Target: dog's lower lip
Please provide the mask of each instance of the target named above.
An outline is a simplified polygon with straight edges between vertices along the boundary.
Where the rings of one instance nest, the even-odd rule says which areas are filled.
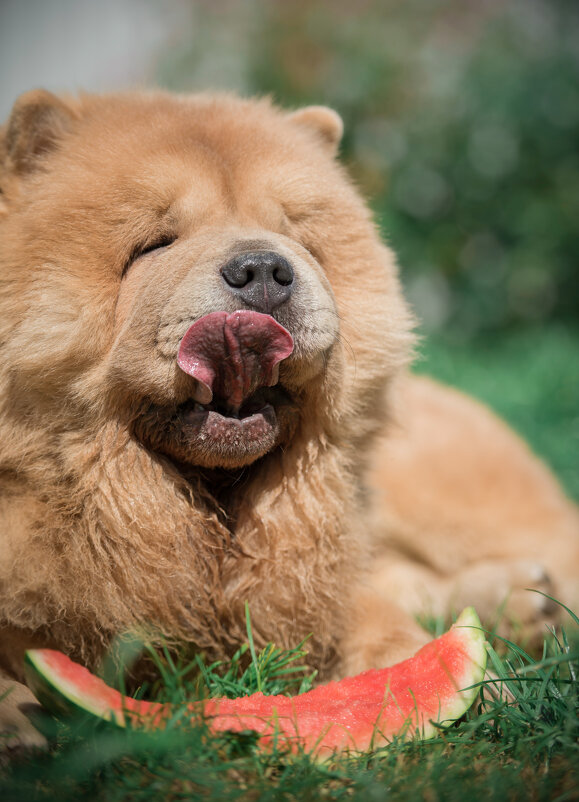
[[[211,443],[218,448],[225,446],[229,448],[236,444],[243,449],[271,440],[278,428],[278,422],[275,408],[270,404],[265,404],[261,409],[241,417],[223,414],[215,409],[205,409],[198,411],[194,408],[183,413],[181,420],[184,433],[209,447]]]
[[[192,397],[176,407],[157,407],[152,405],[134,421],[134,435],[148,448],[177,460],[181,464],[195,465],[209,467],[239,467],[250,463],[274,449],[282,440],[290,437],[297,423],[298,405],[295,400],[283,386],[277,385],[271,388],[263,388],[243,401],[239,409],[233,409],[227,399],[216,398],[210,404],[202,405]]]

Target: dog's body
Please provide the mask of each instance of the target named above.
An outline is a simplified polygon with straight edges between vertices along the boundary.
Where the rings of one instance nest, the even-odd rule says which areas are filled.
[[[400,659],[427,639],[411,614],[427,611],[442,615],[467,602],[488,617],[509,597],[509,614],[533,629],[553,612],[543,597],[522,592],[528,586],[560,592],[571,602],[579,573],[579,517],[549,474],[501,424],[471,400],[403,372],[412,353],[412,319],[402,298],[391,253],[378,241],[368,213],[333,157],[342,130],[337,114],[316,106],[289,115],[263,103],[222,96],[172,97],[161,93],[61,99],[37,91],[21,98],[2,134],[0,233],[0,490],[0,661],[7,677],[21,679],[22,651],[31,646],[55,646],[93,666],[116,634],[146,624],[174,640],[218,656],[231,653],[245,637],[243,606],[249,601],[255,640],[289,646],[313,632],[311,660],[324,672],[344,673]],[[5,703],[5,721],[16,715]]]

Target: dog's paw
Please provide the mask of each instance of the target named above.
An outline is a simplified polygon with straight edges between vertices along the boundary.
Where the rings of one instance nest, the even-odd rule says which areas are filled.
[[[556,590],[545,568],[535,561],[520,560],[511,562],[497,561],[485,561],[465,569],[459,576],[452,594],[452,605],[457,609],[470,605],[474,606],[487,627],[494,629],[501,637],[514,637],[527,643],[540,644],[547,633],[547,627],[557,624],[561,607],[547,597],[556,595]]]
[[[0,682],[0,744],[0,751],[4,761],[8,757],[34,749],[46,749],[48,745],[46,737],[36,726],[46,715],[29,689],[19,683],[5,680],[1,677]]]

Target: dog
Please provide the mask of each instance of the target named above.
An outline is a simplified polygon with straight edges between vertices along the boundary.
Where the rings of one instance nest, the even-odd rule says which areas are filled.
[[[572,603],[577,598],[579,569],[579,514],[550,473],[506,426],[472,399],[408,372],[414,345],[414,318],[402,295],[394,256],[378,237],[368,209],[336,158],[343,125],[337,113],[320,105],[287,112],[264,100],[248,100],[227,94],[174,95],[158,92],[60,97],[38,89],[20,97],[0,135],[0,660],[4,686],[13,689],[0,707],[3,728],[13,731],[13,743],[36,744],[41,740],[19,708],[32,698],[23,685],[22,658],[27,647],[57,647],[93,669],[116,637],[136,628],[214,657],[228,656],[246,639],[244,609],[248,601],[255,643],[291,647],[312,632],[309,658],[323,677],[344,675],[406,658],[429,638],[414,618],[424,612],[447,617],[468,603],[489,623],[502,605],[504,622],[519,622],[527,633],[539,631],[557,614],[552,602],[529,586]]]

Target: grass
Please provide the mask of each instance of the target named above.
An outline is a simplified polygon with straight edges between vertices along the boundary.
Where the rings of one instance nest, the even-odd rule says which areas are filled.
[[[153,735],[138,731],[89,728],[84,724],[45,721],[52,739],[50,751],[7,764],[0,779],[0,798],[5,802],[45,802],[88,799],[97,801],[184,800],[333,800],[459,802],[466,800],[522,800],[560,802],[579,799],[579,650],[566,635],[579,621],[569,610],[565,628],[546,635],[543,653],[537,660],[512,643],[505,652],[489,651],[496,675],[508,677],[509,697],[492,695],[490,687],[481,687],[477,702],[461,722],[441,730],[436,738],[426,742],[396,743],[375,753],[317,764],[306,756],[291,758],[281,753],[261,754],[252,735],[209,737],[202,723],[196,727],[182,727],[178,714],[171,729]],[[432,342],[424,347],[425,358],[419,367],[486,400],[527,437],[537,451],[549,460],[574,497],[579,497],[577,466],[579,419],[577,409],[579,335],[554,329],[516,335],[500,344],[469,345]],[[198,657],[192,664],[180,665],[165,651],[157,655],[162,694],[178,703],[192,694],[247,694],[259,689],[273,693],[306,689],[311,680],[301,664],[306,643],[287,654],[272,646],[257,654],[250,639],[230,664],[206,664]]]
[[[185,703],[191,698],[201,698],[206,696],[235,698],[260,692],[267,695],[288,694],[301,694],[311,689],[317,673],[300,661],[307,656],[306,639],[291,650],[283,650],[270,643],[257,654],[254,644],[249,609],[246,602],[246,624],[248,639],[237,651],[229,661],[217,661],[207,664],[202,654],[196,654],[191,662],[182,666],[176,662],[173,654],[167,649],[148,649],[149,656],[156,666],[159,682],[148,691],[153,698],[174,703]]]
[[[292,757],[282,752],[261,753],[252,734],[209,736],[203,723],[184,727],[185,715],[179,715],[179,701],[170,727],[153,735],[136,729],[123,731],[79,721],[71,723],[49,722],[52,750],[25,762],[12,763],[5,772],[1,797],[4,802],[68,800],[183,800],[187,799],[236,800],[276,799],[301,800],[463,800],[468,797],[496,800],[573,800],[579,787],[579,649],[571,647],[563,630],[548,636],[541,659],[534,659],[513,643],[503,657],[490,648],[490,659],[497,675],[504,677],[510,696],[493,694],[489,685],[481,686],[476,704],[461,722],[440,729],[436,738],[426,742],[397,742],[372,754],[353,757],[344,756],[320,765],[306,755]],[[201,674],[206,680],[205,693],[215,689],[224,668],[239,695],[249,692],[259,673],[263,688],[278,687],[281,651],[273,661],[271,646],[253,657],[252,670],[204,664]],[[178,694],[187,687],[184,671],[165,662],[161,670],[172,675],[166,686]],[[304,655],[300,647],[284,657],[283,671]]]

